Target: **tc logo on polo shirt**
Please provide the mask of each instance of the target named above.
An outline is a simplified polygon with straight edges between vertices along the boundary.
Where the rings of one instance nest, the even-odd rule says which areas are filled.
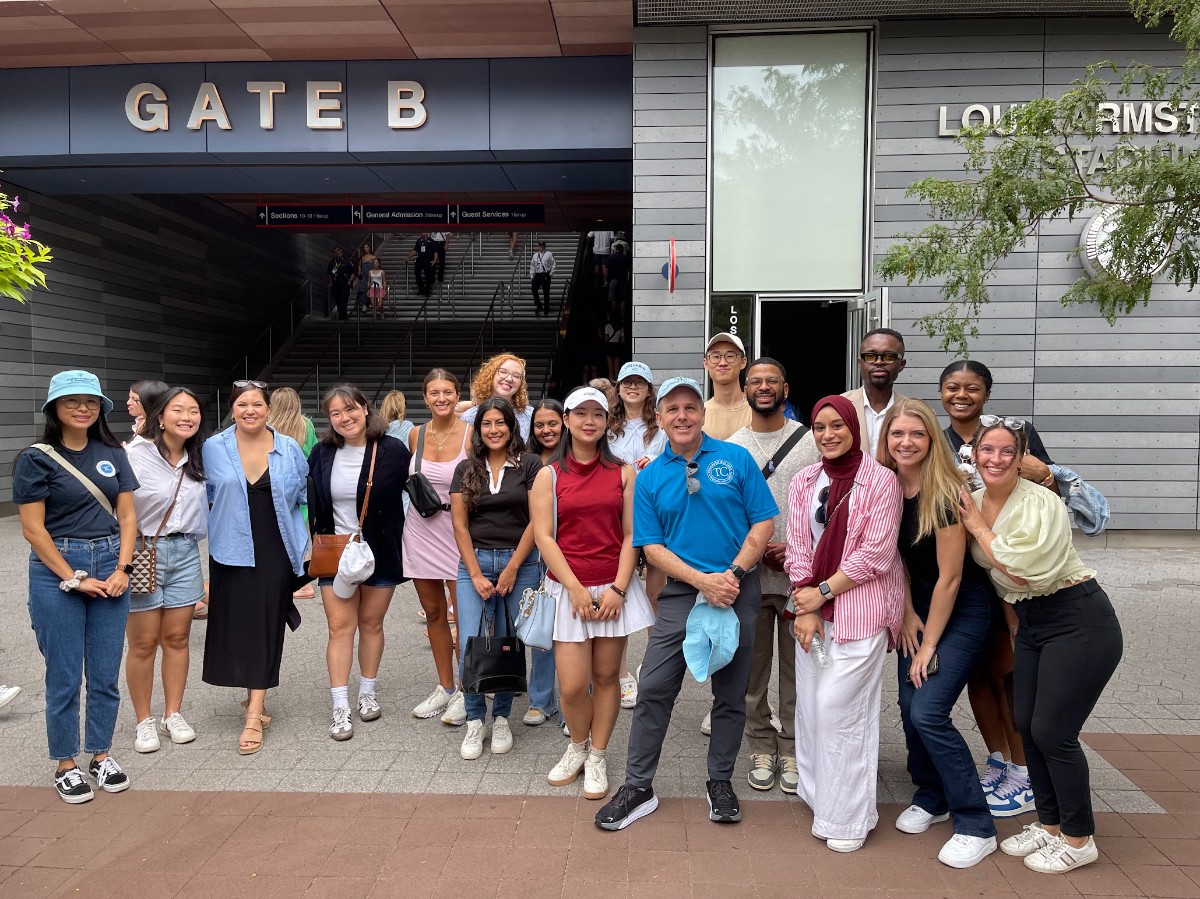
[[[101,460],[95,467],[96,471],[101,475],[105,477],[112,477],[116,476],[117,472],[115,465],[110,460]]]
[[[722,459],[717,459],[710,463],[706,470],[707,476],[711,482],[722,485],[727,484],[733,479],[735,472],[733,465],[729,461]]]

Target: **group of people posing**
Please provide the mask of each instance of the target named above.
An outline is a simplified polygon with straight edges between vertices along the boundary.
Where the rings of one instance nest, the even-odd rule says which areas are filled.
[[[87,668],[86,752],[92,781],[113,793],[129,787],[128,776],[109,755],[119,700],[117,676],[126,631],[131,645],[127,677],[142,737],[195,738],[181,713],[191,609],[204,592],[197,541],[208,534],[211,581],[203,680],[246,690],[239,753],[259,752],[267,725],[266,690],[277,685],[286,626],[300,623],[292,593],[306,583],[310,534],[362,535],[376,562],[365,581],[332,576],[318,582],[327,620],[333,740],[384,714],[375,685],[384,648],[383,623],[396,585],[413,580],[433,653],[435,686],[411,714],[465,727],[459,751],[465,760],[513,749],[512,694],[465,693],[461,658],[471,636],[509,630],[525,591],[538,589],[555,607],[553,652],[530,650],[526,724],[537,727],[559,712],[570,743],[546,779],[559,787],[583,778],[583,796],[606,801],[594,820],[602,830],[621,830],[658,808],[653,780],[686,668],[711,679],[707,794],[710,820],[733,823],[743,814],[732,784],[743,734],[750,740],[749,785],[796,794],[813,810],[812,834],[840,853],[858,850],[875,826],[881,687],[885,657],[896,648],[899,698],[915,796],[895,827],[914,834],[950,817],[952,832],[938,857],[952,867],[970,867],[998,848],[993,817],[1035,811],[1037,820],[998,846],[1036,871],[1058,873],[1096,860],[1087,763],[1077,735],[1121,658],[1121,631],[1110,601],[1072,548],[1070,519],[1032,424],[983,412],[992,387],[990,371],[977,362],[953,362],[941,377],[941,399],[952,424],[943,432],[929,405],[893,392],[905,361],[902,335],[884,328],[867,335],[859,349],[863,388],[816,402],[806,427],[784,415],[789,390],[783,365],[770,357],[749,361],[737,336],[718,333],[704,350],[713,398],[689,377],[659,383],[639,361],[620,368],[615,399],[590,386],[530,405],[522,359],[502,353],[480,368],[464,411],[457,377],[436,368],[423,381],[428,424],[386,420],[354,385],[335,385],[321,401],[331,428],[308,447],[277,429],[273,394],[262,381],[235,382],[228,428],[204,440],[199,399],[185,387],[168,389],[146,414],[137,438],[122,449],[104,422],[111,403],[88,372],[62,372],[50,382],[43,441],[18,456],[13,481],[30,555],[30,615],[46,663],[47,731],[59,794],[69,803],[91,799],[91,786],[77,766],[81,673]],[[982,778],[949,713],[967,687],[990,755]],[[634,708],[625,777],[610,798],[606,752],[621,706]],[[156,546],[158,582],[150,594],[129,595],[135,548]],[[149,711],[155,647],[162,645],[165,710],[157,719]],[[651,633],[635,679],[626,655],[627,637],[646,628]],[[970,492],[955,453],[964,443],[983,487]],[[359,678],[355,710],[348,695],[357,634]],[[766,697],[778,665],[778,725]]]

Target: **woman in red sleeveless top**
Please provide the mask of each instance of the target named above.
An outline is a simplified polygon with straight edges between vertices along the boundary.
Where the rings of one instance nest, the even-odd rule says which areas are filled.
[[[548,570],[545,589],[557,602],[554,631],[555,659],[561,691],[561,707],[573,742],[547,777],[550,785],[565,786],[584,774],[584,798],[603,799],[608,793],[605,752],[619,712],[620,694],[618,679],[627,635],[653,624],[653,611],[635,571],[637,552],[632,545],[634,471],[613,456],[607,442],[608,401],[601,391],[588,387],[575,390],[565,401],[565,428],[553,462],[539,473],[530,500],[535,539]]]

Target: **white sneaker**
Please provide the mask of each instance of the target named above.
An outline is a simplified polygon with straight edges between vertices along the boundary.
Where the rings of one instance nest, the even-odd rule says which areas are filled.
[[[22,689],[20,686],[11,686],[0,684],[0,708],[2,708],[11,702],[21,693]]]
[[[463,726],[466,722],[465,696],[460,688],[455,693],[453,697],[450,701],[441,717],[442,723],[451,726]]]
[[[193,741],[197,738],[195,731],[178,711],[158,721],[158,731],[165,736],[169,736],[172,742],[176,744],[185,744]]]
[[[831,839],[826,839],[827,847],[835,852],[848,853],[860,850],[866,841],[863,839]]]
[[[160,742],[157,727],[157,720],[153,717],[149,717],[137,723],[135,738],[135,750],[140,753],[150,753],[160,750]]]
[[[633,709],[636,705],[638,692],[637,683],[632,677],[627,678],[621,678],[619,682],[621,692],[620,707],[624,709]]]
[[[589,757],[590,749],[589,744],[585,742],[582,748],[577,750],[574,744],[568,744],[566,751],[558,763],[552,768],[547,777],[547,782],[553,786],[565,786],[575,781]]]
[[[955,834],[942,847],[938,856],[939,861],[950,867],[960,869],[972,867],[980,862],[989,855],[995,852],[997,848],[997,841],[995,837],[986,838],[961,834]]]
[[[797,761],[794,756],[779,756],[779,783],[781,791],[787,794],[794,795],[798,793],[799,779]]]
[[[509,752],[513,746],[513,738],[507,717],[495,717],[493,720],[491,738],[491,750],[493,754],[503,754]]]
[[[1025,858],[1054,841],[1056,837],[1047,832],[1038,821],[1024,826],[1020,832],[1003,840],[1000,845],[1001,851],[1008,855]]]
[[[461,758],[465,760],[474,760],[481,757],[483,750],[484,725],[482,720],[473,720],[467,723],[466,731],[460,749]]]
[[[1039,873],[1056,874],[1066,872],[1091,863],[1098,859],[1098,851],[1093,837],[1089,836],[1086,845],[1080,848],[1073,847],[1060,837],[1055,837],[1054,841],[1024,858],[1025,867]]]
[[[368,693],[359,693],[357,700],[357,708],[360,719],[364,722],[374,721],[381,717],[382,712],[375,693],[371,692]]]
[[[344,741],[353,738],[353,727],[350,708],[346,707],[338,707],[333,710],[329,732],[332,739],[336,741]]]
[[[609,791],[607,775],[606,758],[589,752],[584,765],[584,774],[583,797],[590,800],[597,800],[605,798]]]
[[[1010,771],[1009,775],[991,792],[986,795],[989,811],[993,817],[1011,817],[1035,810],[1035,802],[1028,778],[1015,775]]]
[[[700,725],[700,730],[703,735],[707,736],[711,736],[711,710],[704,718]]]
[[[752,767],[748,774],[748,782],[751,787],[760,791],[768,791],[772,789],[775,783],[776,760],[774,755],[766,753],[753,753],[752,758]]]
[[[949,814],[934,815],[916,805],[911,805],[896,818],[895,827],[900,831],[911,834],[917,834],[925,832],[932,824],[948,820]]]
[[[455,695],[438,684],[428,698],[418,705],[412,711],[412,715],[417,718],[426,719],[434,717],[447,708]]]

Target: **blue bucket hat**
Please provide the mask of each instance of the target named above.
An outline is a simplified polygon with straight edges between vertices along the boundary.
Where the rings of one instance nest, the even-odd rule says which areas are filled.
[[[716,607],[699,597],[687,620],[683,651],[686,663],[697,682],[702,684],[708,681],[711,675],[731,662],[738,648],[740,637],[740,623],[736,613],[732,607]]]
[[[113,402],[102,393],[100,382],[96,375],[84,370],[67,370],[55,374],[51,379],[46,400],[42,408],[44,414],[54,401],[64,396],[81,395],[100,396],[102,414],[106,415],[113,410]]]

